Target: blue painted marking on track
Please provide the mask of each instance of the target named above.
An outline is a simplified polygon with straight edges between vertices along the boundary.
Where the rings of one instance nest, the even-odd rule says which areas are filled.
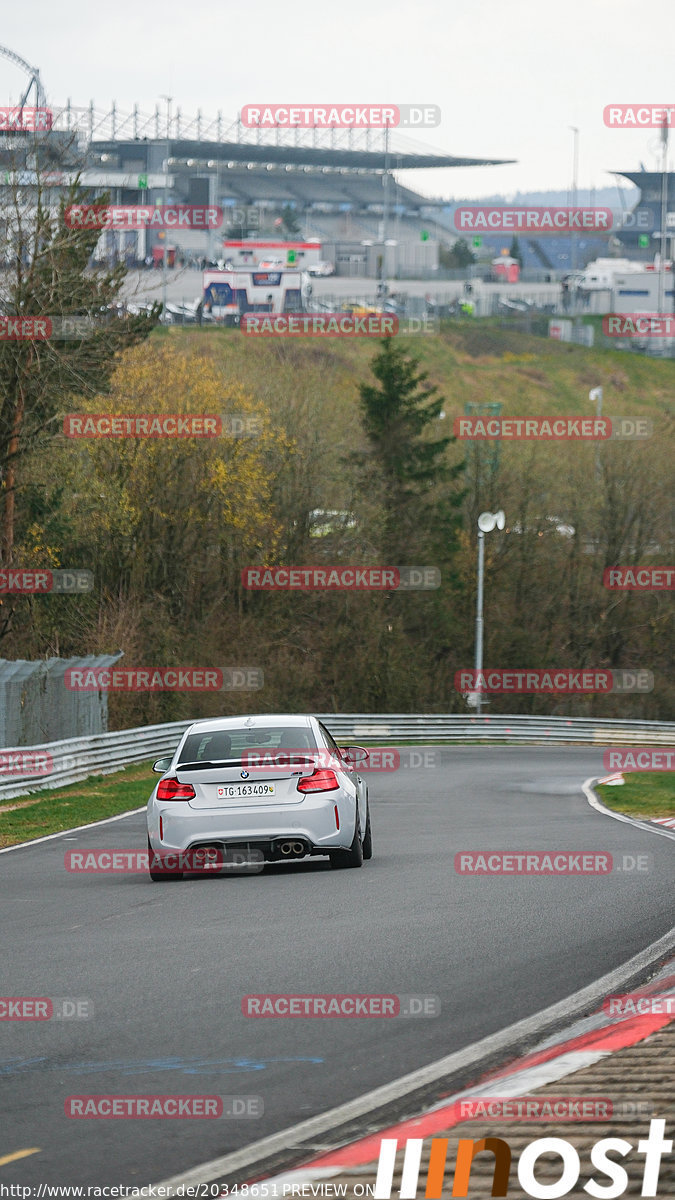
[[[46,1057],[37,1058],[0,1060],[0,1076],[27,1074],[34,1070],[63,1072],[72,1075],[88,1075],[115,1072],[125,1075],[150,1074],[157,1072],[172,1071],[187,1075],[212,1074],[240,1074],[260,1071],[277,1064],[310,1063],[322,1065],[325,1059],[313,1056],[295,1056],[266,1058],[268,1059],[241,1057],[218,1059],[176,1057],[151,1059],[70,1062],[50,1061]]]

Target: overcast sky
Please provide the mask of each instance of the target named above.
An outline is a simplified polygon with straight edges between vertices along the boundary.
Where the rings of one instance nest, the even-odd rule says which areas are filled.
[[[0,41],[39,69],[49,102],[108,107],[114,98],[122,111],[137,104],[148,113],[167,92],[184,113],[222,114],[233,119],[246,103],[427,103],[441,106],[441,126],[414,134],[416,142],[450,154],[517,159],[517,165],[401,174],[401,180],[431,196],[464,197],[570,187],[574,139],[569,126],[580,129],[579,187],[612,185],[611,169],[657,168],[659,130],[608,129],[603,125],[603,108],[610,103],[674,103],[675,5],[672,0],[653,0],[646,6],[627,0],[342,0],[164,0],[160,3],[118,0],[111,4],[62,5],[51,0],[33,0],[4,8]],[[18,100],[25,78],[21,70],[0,57],[1,104]],[[675,163],[675,130],[668,165]]]

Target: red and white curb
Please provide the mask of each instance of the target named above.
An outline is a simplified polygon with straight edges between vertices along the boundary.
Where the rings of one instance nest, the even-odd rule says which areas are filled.
[[[449,1129],[467,1120],[462,1114],[461,1102],[473,1096],[483,1099],[528,1096],[534,1091],[593,1064],[617,1051],[637,1044],[675,1019],[675,1014],[655,1013],[627,1018],[609,1017],[602,1009],[591,1016],[576,1022],[564,1032],[542,1042],[530,1053],[507,1068],[487,1075],[475,1086],[443,1099],[416,1117],[383,1129],[308,1161],[292,1171],[274,1176],[257,1176],[248,1183],[264,1181],[276,1185],[301,1184],[330,1178],[355,1169],[359,1173],[369,1164],[377,1163],[382,1139],[424,1138]],[[675,976],[672,962],[648,984],[639,989],[640,996],[675,996]]]
[[[675,829],[675,817],[669,817],[665,818],[654,818],[652,819],[654,823],[668,827],[668,828]]]

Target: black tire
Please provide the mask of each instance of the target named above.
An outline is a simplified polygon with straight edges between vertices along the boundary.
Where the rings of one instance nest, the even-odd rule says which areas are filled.
[[[371,822],[370,815],[370,808],[368,804],[366,827],[363,842],[363,856],[364,860],[370,860],[373,854]]]
[[[152,881],[155,882],[180,881],[183,879],[183,871],[168,871],[153,869],[150,865],[153,861],[155,855],[148,838],[149,875]]]
[[[330,865],[332,869],[359,868],[363,865],[364,857],[363,846],[357,818],[355,833],[351,846],[349,850],[339,850],[330,852]]]

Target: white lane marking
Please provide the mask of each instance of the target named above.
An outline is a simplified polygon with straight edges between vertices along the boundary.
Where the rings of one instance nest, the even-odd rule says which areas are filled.
[[[515,1097],[528,1094],[532,1090],[546,1086],[588,1066],[594,1065],[599,1060],[610,1055],[611,1051],[591,1050],[566,1052],[553,1059],[521,1070],[483,1085],[479,1085],[458,1094],[437,1107],[471,1095],[490,1097]]]

